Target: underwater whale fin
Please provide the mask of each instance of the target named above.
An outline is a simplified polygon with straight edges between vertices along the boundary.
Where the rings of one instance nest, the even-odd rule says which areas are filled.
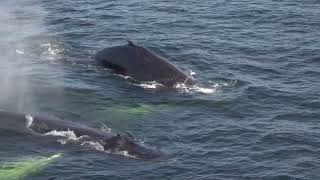
[[[9,163],[7,164],[0,164],[0,180],[21,180],[26,178],[27,177],[38,173],[54,160],[62,156],[62,153],[58,153],[48,157],[36,157]]]

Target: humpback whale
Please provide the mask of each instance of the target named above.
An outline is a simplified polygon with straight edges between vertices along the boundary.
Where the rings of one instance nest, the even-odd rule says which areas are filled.
[[[112,153],[125,152],[130,156],[140,159],[146,160],[150,160],[161,159],[167,155],[159,149],[153,146],[149,146],[143,143],[123,135],[116,134],[116,135],[100,130],[93,128],[74,122],[57,119],[53,119],[36,116],[25,114],[14,113],[6,111],[0,110],[0,121],[1,127],[0,129],[13,130],[21,132],[29,133],[36,136],[42,136],[54,131],[73,131],[77,138],[85,137],[87,142],[97,142],[103,146],[103,151],[107,151]]]
[[[194,78],[186,74],[180,69],[174,65],[164,58],[156,54],[150,50],[144,47],[137,45],[130,41],[127,42],[129,43],[125,45],[106,48],[97,52],[95,58],[98,63],[104,67],[114,70],[114,72],[122,75],[129,76],[134,80],[139,82],[146,81],[155,81],[166,86],[173,86],[178,83],[185,83],[186,85],[190,85],[194,84]]]

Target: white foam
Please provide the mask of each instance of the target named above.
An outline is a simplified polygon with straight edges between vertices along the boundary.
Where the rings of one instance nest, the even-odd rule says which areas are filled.
[[[179,90],[180,92],[187,93],[199,92],[205,94],[213,94],[217,89],[220,85],[218,84],[214,84],[213,86],[203,87],[205,86],[196,85],[190,86],[183,83],[178,83],[173,87]],[[133,84],[139,86],[145,89],[156,89],[160,87],[163,87],[163,85],[154,81],[153,82],[149,82],[137,84]]]
[[[122,155],[126,157],[133,158],[137,158],[137,157],[128,153],[128,151],[120,151],[115,154],[117,154]]]
[[[98,142],[94,141],[89,141],[85,139],[91,138],[90,137],[86,135],[78,137],[76,135],[73,130],[64,131],[60,131],[54,130],[44,134],[45,136],[49,136],[64,137],[64,139],[59,139],[56,141],[63,145],[67,144],[69,142],[77,142],[75,143],[82,145],[80,146],[88,147],[95,150],[100,151],[104,151],[104,149],[103,145]]]
[[[47,136],[51,136],[62,137],[66,139],[59,139],[56,141],[63,145],[67,144],[68,141],[75,141],[79,139],[80,138],[77,138],[75,133],[73,133],[75,132],[70,130],[66,131],[59,131],[55,130],[48,132],[42,135]]]
[[[54,154],[56,155],[52,155],[52,156],[47,158],[47,160],[50,160],[58,158],[62,156],[61,154]]]
[[[20,54],[24,54],[24,52],[19,50],[16,50],[16,52]]]
[[[81,146],[85,146],[86,147],[87,146],[96,150],[100,151],[104,151],[104,149],[103,145],[97,142],[93,141],[85,141],[81,143]]]
[[[145,89],[156,89],[160,87],[163,87],[163,85],[159,83],[158,83],[155,81],[151,81],[149,82],[145,82],[137,84],[134,84],[141,87]]]
[[[155,89],[158,87],[154,84],[140,84],[140,86],[146,89]]]
[[[200,92],[206,94],[211,94],[215,92],[216,90],[216,88],[207,88],[199,87],[195,87],[192,89],[198,92]]]
[[[68,142],[67,141],[63,139],[59,139],[56,141],[63,145],[64,145]]]
[[[25,114],[26,123],[26,127],[29,128],[32,124],[34,119],[33,118],[31,115],[27,114],[26,116]]]
[[[173,87],[184,93],[190,93],[199,92],[207,95],[215,93],[217,89],[220,85],[226,86],[228,85],[227,83],[219,84],[215,83],[212,85],[205,86],[196,84],[197,85],[190,86],[183,83],[178,83]],[[165,86],[161,84],[156,82],[157,81],[154,81],[150,82],[145,82],[138,84],[134,84],[141,87],[145,89],[156,89],[160,87],[161,87]],[[197,73],[191,70],[190,69],[189,74],[193,79],[193,75],[196,75]],[[211,81],[210,83],[212,83]]]
[[[156,89],[157,87],[157,83],[151,83],[149,84],[145,83],[141,83],[143,84],[140,84],[140,88],[141,87],[145,89]]]
[[[60,137],[67,137],[65,138],[76,140],[77,138],[76,133],[75,135],[74,131],[69,130],[65,131],[60,131],[55,130],[51,131],[47,133],[43,134],[47,136],[48,135]]]
[[[56,59],[63,50],[62,48],[59,48],[59,46],[55,44],[47,43],[43,44],[40,46],[45,48],[45,51],[41,52],[45,55],[47,55],[47,57],[46,58],[50,60],[52,60]]]
[[[188,86],[183,83],[179,83],[175,85],[175,88],[181,91],[182,92],[188,93],[199,92],[205,94],[212,94],[216,91],[218,86],[216,85],[209,87],[204,87],[197,85],[192,86]]]
[[[183,92],[189,93],[189,88],[183,83],[178,83],[173,87]]]

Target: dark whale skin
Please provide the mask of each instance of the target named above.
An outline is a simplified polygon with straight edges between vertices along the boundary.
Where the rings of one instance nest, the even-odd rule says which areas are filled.
[[[128,41],[128,44],[122,46],[118,46],[107,48],[97,52],[95,58],[98,63],[104,67],[109,68],[113,70],[117,73],[123,75],[132,77],[135,80],[140,82],[143,81],[155,81],[162,84],[166,86],[172,86],[178,83],[193,84],[195,80],[190,76],[186,75],[184,72],[164,58],[156,54],[150,50],[132,43],[131,41]]]
[[[146,160],[158,160],[167,159],[168,155],[157,148],[152,146],[149,146],[145,144],[121,135],[116,135],[80,124],[75,122],[37,116],[33,116],[26,114],[14,113],[6,111],[0,109],[0,130],[10,130],[21,133],[28,133],[32,135],[41,137],[41,135],[49,132],[54,130],[61,131],[67,131],[71,130],[75,133],[77,137],[83,136],[87,136],[91,140],[101,143],[106,151],[116,152],[121,151],[127,151],[131,155],[139,159]]]

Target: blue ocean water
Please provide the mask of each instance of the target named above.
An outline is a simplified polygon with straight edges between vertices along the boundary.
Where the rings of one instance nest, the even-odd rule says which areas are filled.
[[[204,0],[169,1],[165,0],[120,0],[116,1],[88,0],[69,1],[63,0],[1,0],[0,5],[0,95],[0,108],[15,112],[26,112],[46,115],[74,121],[98,128],[105,124],[115,132],[124,133],[129,132],[146,143],[159,146],[171,154],[171,159],[158,162],[142,161],[121,156],[70,149],[58,143],[50,145],[28,136],[0,128],[0,163],[26,156],[46,155],[59,152],[64,153],[63,157],[49,165],[36,175],[29,176],[30,179],[295,179],[320,179],[320,135],[319,131],[320,101],[320,2],[316,0],[247,1],[221,0],[214,1]],[[131,40],[154,51],[188,72],[193,73],[198,82],[197,87],[153,88],[152,84],[139,85],[131,83],[94,64],[93,55],[102,48],[125,44],[127,40]]]

